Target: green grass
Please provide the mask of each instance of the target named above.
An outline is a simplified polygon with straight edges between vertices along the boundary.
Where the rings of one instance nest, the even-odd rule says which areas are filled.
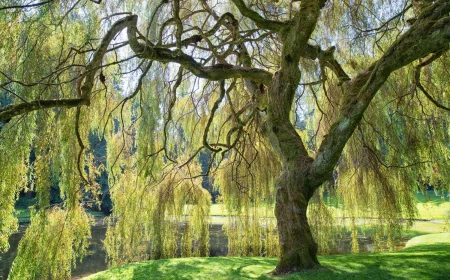
[[[96,211],[89,209],[84,210],[86,211],[86,213],[94,217],[102,218],[106,216],[105,215],[102,211]]]
[[[19,222],[21,223],[26,222],[30,222],[30,210],[26,208],[16,208],[16,217],[17,217]]]
[[[423,192],[418,192],[416,195],[416,201],[420,203],[426,203],[430,202],[435,204],[446,203],[444,202],[449,202],[450,198],[449,192],[441,191],[436,192],[432,190],[429,190],[422,193]]]
[[[16,207],[16,212],[15,214],[18,219],[19,223],[29,223],[30,221],[30,210],[27,208],[20,207]],[[100,211],[95,211],[88,209],[87,208],[86,212],[91,215],[95,218],[96,217],[100,218],[105,217],[104,213]]]
[[[450,219],[450,202],[443,202],[439,203],[431,202],[426,202],[422,203],[417,203],[417,205],[419,216],[420,219],[435,220],[443,220]]]
[[[225,279],[284,279],[288,280],[301,279],[435,279],[449,279],[450,271],[450,244],[418,244],[402,251],[383,253],[336,255],[320,256],[319,260],[325,268],[308,272],[297,273],[283,277],[272,277],[267,274],[274,269],[277,260],[273,258],[227,258],[223,257],[217,258],[195,258],[171,259],[134,263],[115,268],[89,276],[83,280],[121,279],[125,280],[156,279],[212,279],[216,280]]]
[[[450,231],[450,224],[444,222],[438,223],[430,221],[415,221],[413,226],[405,231],[402,235],[403,237],[410,238],[417,236],[420,236],[426,234],[440,233],[448,231]]]
[[[446,233],[436,234],[431,234],[419,236],[413,238],[409,240],[405,246],[405,248],[408,248],[416,246],[431,245],[441,244],[446,245],[450,244],[450,232]]]

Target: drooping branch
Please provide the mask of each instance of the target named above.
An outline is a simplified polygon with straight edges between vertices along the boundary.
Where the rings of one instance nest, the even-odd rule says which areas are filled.
[[[94,54],[92,60],[86,67],[86,72],[79,78],[77,87],[79,98],[75,99],[60,99],[38,100],[8,106],[0,109],[0,121],[8,120],[15,116],[27,113],[35,110],[58,107],[77,107],[83,105],[89,105],[90,101],[90,96],[94,83],[96,73],[100,67],[103,58],[108,49],[110,43],[119,32],[127,26],[127,20],[129,17],[123,19],[116,22],[107,33],[102,40],[100,45]]]
[[[328,178],[337,162],[345,145],[360,121],[365,111],[373,98],[392,72],[418,59],[447,48],[450,41],[450,17],[446,16],[450,11],[450,3],[446,0],[439,0],[431,8],[427,9],[411,27],[407,32],[397,39],[380,59],[369,67],[348,83],[346,87],[346,100],[341,108],[338,119],[331,127],[328,134],[324,137],[313,164],[312,174],[316,178]],[[320,180],[315,183],[319,185],[324,181]]]
[[[420,89],[421,92],[425,95],[427,99],[431,102],[437,107],[444,110],[449,111],[450,111],[450,108],[445,106],[441,104],[431,96],[431,95],[423,86],[420,80],[421,76],[421,71],[423,67],[430,64],[441,56],[444,52],[445,51],[441,51],[439,52],[434,54],[426,60],[416,66],[414,76],[414,80],[416,87]]]
[[[211,108],[210,116],[207,122],[203,136],[203,145],[213,152],[220,152],[221,148],[216,149],[216,148],[211,147],[207,140],[210,127],[214,118],[215,113],[219,107],[220,104],[225,96],[226,91],[225,90],[225,80],[221,80],[223,81],[220,81],[220,95],[219,97],[215,102],[212,109]]]
[[[84,75],[84,80],[82,76],[78,81],[79,87],[79,93],[80,97],[86,99],[89,105],[90,100],[90,96],[94,85],[95,75],[101,65],[104,56],[108,49],[109,45],[116,35],[130,24],[132,16],[128,16],[114,23],[105,35],[102,40],[99,46],[93,56],[91,61],[86,67],[86,71]]]
[[[272,76],[271,72],[251,67],[239,67],[221,64],[212,66],[203,66],[197,62],[190,56],[179,50],[174,51],[167,48],[157,47],[142,44],[138,41],[137,19],[137,15],[131,15],[115,22],[103,38],[99,46],[95,52],[90,63],[86,66],[86,70],[79,79],[77,88],[80,99],[61,99],[39,100],[32,101],[10,106],[0,109],[0,121],[8,120],[15,116],[36,110],[41,109],[57,107],[75,107],[83,105],[89,105],[90,101],[90,97],[97,72],[101,65],[103,57],[108,50],[108,46],[118,33],[124,29],[128,28],[129,43],[133,51],[141,58],[153,60],[165,63],[173,62],[179,64],[192,73],[199,77],[217,81],[230,78],[242,78],[249,79],[258,83],[269,84]],[[230,18],[229,14],[223,16],[223,19]]]
[[[163,144],[165,153],[165,155],[170,162],[176,163],[176,160],[172,159],[171,155],[169,153],[167,145],[168,140],[170,136],[168,130],[169,124],[172,120],[172,111],[176,101],[176,92],[181,84],[183,75],[183,67],[180,67],[177,74],[177,78],[175,83],[174,85],[170,90],[170,98],[167,111],[167,117],[164,123],[164,130],[163,128],[164,136],[164,140]]]
[[[89,183],[85,177],[84,176],[82,170],[82,159],[83,153],[85,149],[85,146],[82,140],[79,128],[80,126],[80,120],[81,108],[79,105],[76,110],[75,125],[75,132],[78,144],[80,149],[77,156],[77,170],[84,184],[89,185]]]

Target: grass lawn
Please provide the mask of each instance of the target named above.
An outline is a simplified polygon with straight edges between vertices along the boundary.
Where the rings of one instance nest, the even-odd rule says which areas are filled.
[[[323,269],[307,272],[297,273],[283,277],[272,277],[267,274],[274,269],[277,260],[273,258],[233,258],[229,257],[211,258],[195,258],[171,259],[134,263],[115,268],[89,276],[83,280],[121,279],[125,280],[154,279],[282,279],[421,279],[450,279],[450,233],[445,234],[436,234],[418,237],[405,249],[397,252],[381,253],[337,255],[319,256],[319,260],[324,267]]]
[[[19,222],[21,223],[26,222],[30,222],[30,210],[25,208],[16,208],[16,217],[17,217]]]
[[[413,238],[409,240],[405,246],[405,248],[408,248],[416,246],[428,245],[443,244],[447,244],[447,242],[450,246],[450,232],[446,233],[436,234],[431,234],[419,236]]]
[[[19,223],[29,223],[30,221],[30,216],[31,214],[29,209],[28,208],[16,207],[16,216],[18,219]],[[105,217],[104,213],[100,211],[95,211],[87,209],[86,211],[87,213],[95,218],[101,218]]]

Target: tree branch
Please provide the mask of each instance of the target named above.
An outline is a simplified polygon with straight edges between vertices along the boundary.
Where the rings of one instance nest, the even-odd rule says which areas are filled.
[[[35,110],[56,107],[75,107],[83,105],[89,105],[90,101],[90,97],[94,83],[96,73],[100,67],[104,56],[108,49],[110,43],[119,32],[128,27],[128,32],[129,42],[132,49],[138,56],[146,59],[150,59],[165,63],[172,62],[179,64],[199,77],[217,81],[230,78],[243,78],[252,80],[258,83],[268,84],[271,80],[272,74],[267,71],[249,67],[237,67],[230,65],[218,65],[205,67],[194,60],[191,56],[187,55],[179,50],[173,51],[167,48],[155,47],[139,43],[137,37],[137,15],[131,15],[115,22],[103,38],[91,61],[87,66],[84,75],[83,73],[78,81],[77,89],[80,98],[76,99],[61,99],[39,100],[13,105],[0,109],[0,121],[6,121],[17,115],[24,114]],[[223,16],[224,19],[229,16]]]
[[[243,16],[244,16],[250,19],[255,23],[257,27],[264,29],[275,31],[279,31],[283,28],[289,24],[277,21],[269,20],[263,17],[256,12],[246,6],[243,0],[232,0],[232,1],[239,10]]]
[[[449,111],[450,111],[450,108],[445,106],[441,104],[432,97],[429,93],[423,86],[420,81],[421,71],[422,68],[431,63],[441,56],[444,52],[445,51],[441,51],[441,52],[436,53],[423,62],[416,66],[414,76],[414,80],[416,87],[420,89],[421,92],[425,95],[427,99],[431,102],[437,107],[444,110]]]
[[[334,57],[335,47],[331,47],[326,50],[321,50],[320,46],[310,45],[308,44],[305,49],[302,56],[304,58],[310,59],[312,60],[319,59],[319,61],[332,70],[339,80],[339,84],[342,84],[347,81],[351,80],[351,79]]]
[[[91,92],[94,85],[95,75],[101,65],[103,58],[105,54],[108,50],[108,46],[118,33],[129,25],[133,16],[128,16],[114,23],[105,35],[102,40],[99,46],[94,54],[90,63],[86,66],[86,70],[83,75],[78,82],[80,88],[78,89],[80,97],[86,99],[89,106]],[[81,87],[81,85],[84,79],[84,83]]]
[[[221,80],[223,81],[220,81],[220,93],[219,97],[215,102],[211,110],[209,119],[208,119],[203,136],[203,145],[213,152],[219,152],[223,149],[219,148],[217,149],[212,147],[211,146],[207,140],[210,127],[214,118],[215,113],[217,110],[224,97],[226,92],[225,87],[225,80]]]
[[[6,121],[14,117],[19,115],[24,114],[37,110],[41,109],[45,109],[59,107],[75,107],[88,104],[85,99],[50,99],[48,100],[37,100],[29,102],[17,104],[18,105],[10,105],[0,109],[0,121]]]
[[[331,173],[339,158],[345,145],[360,121],[365,111],[373,98],[392,72],[418,59],[426,56],[431,53],[435,53],[447,48],[450,41],[450,17],[446,16],[450,11],[450,2],[447,0],[438,0],[431,8],[427,9],[411,27],[408,31],[397,39],[380,59],[348,83],[346,87],[346,96],[337,121],[331,127],[328,135],[325,136],[321,144],[316,157],[313,163],[311,174],[317,178],[326,178]],[[319,179],[316,183],[319,185],[324,182]]]
[[[267,71],[259,69],[247,67],[240,67],[229,65],[203,66],[197,62],[190,56],[184,53],[180,50],[175,50],[173,51],[167,48],[145,45],[141,44],[137,39],[137,16],[133,15],[122,19],[120,23],[128,27],[128,37],[130,42],[130,46],[139,58],[152,59],[164,63],[176,63],[181,65],[196,76],[202,78],[214,81],[218,81],[231,78],[247,78],[259,83],[269,84],[273,75]]]
[[[53,2],[53,0],[47,0],[49,1],[44,1],[39,3],[24,5],[16,5],[10,6],[0,7],[0,12],[1,10],[14,9],[22,9],[34,7],[38,7],[49,3]]]

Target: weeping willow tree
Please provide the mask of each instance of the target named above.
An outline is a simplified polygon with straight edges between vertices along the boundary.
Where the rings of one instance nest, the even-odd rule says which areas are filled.
[[[268,0],[190,1],[103,1],[84,0],[32,2],[9,0],[0,5],[0,82],[2,102],[0,109],[0,251],[8,248],[8,237],[18,229],[13,207],[20,191],[32,188],[40,197],[10,273],[14,279],[68,278],[76,259],[85,256],[91,221],[83,209],[86,203],[100,203],[101,188],[94,178],[103,170],[107,170],[113,209],[104,243],[110,264],[117,265],[133,261],[181,256],[208,256],[211,195],[201,186],[202,178],[208,175],[219,189],[229,217],[225,226],[231,255],[276,255],[280,258],[274,273],[279,274],[320,267],[316,256],[319,248],[326,251],[339,223],[337,217],[352,229],[353,250],[358,251],[357,226],[369,216],[378,241],[386,236],[391,247],[404,219],[411,221],[416,215],[413,196],[418,187],[427,184],[443,188],[448,177],[448,124],[450,5],[449,1],[321,0],[283,1]],[[88,139],[91,134],[107,141],[107,166],[96,165]],[[51,205],[49,201],[50,186],[59,183],[63,204]],[[325,196],[333,195],[341,205],[338,212],[324,204]],[[207,171],[200,169],[199,158],[205,151],[209,155]],[[268,218],[274,204],[276,220]],[[29,156],[33,150],[37,159],[30,163]]]

